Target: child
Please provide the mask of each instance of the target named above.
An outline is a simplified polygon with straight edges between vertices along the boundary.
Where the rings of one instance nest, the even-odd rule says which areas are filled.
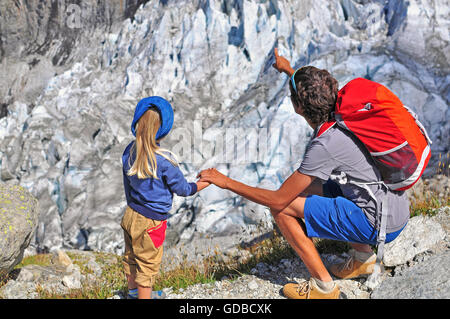
[[[143,98],[137,105],[131,127],[132,132],[136,139],[127,146],[122,156],[124,189],[128,206],[122,219],[121,226],[124,230],[125,248],[123,263],[128,282],[129,298],[149,299],[151,297],[161,296],[161,292],[152,292],[152,288],[156,275],[158,274],[163,252],[163,242],[165,238],[167,213],[171,209],[173,193],[182,196],[190,196],[208,186],[208,182],[187,183],[171,152],[160,148],[159,141],[170,132],[173,124],[173,110],[169,102],[158,96]]]

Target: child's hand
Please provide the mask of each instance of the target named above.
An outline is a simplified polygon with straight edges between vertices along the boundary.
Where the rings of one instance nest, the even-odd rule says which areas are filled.
[[[273,67],[281,73],[282,72],[283,72],[290,76],[294,73],[294,71],[291,66],[289,61],[285,58],[283,56],[279,56],[278,54],[278,50],[276,47],[274,50],[275,58],[275,62],[273,65]]]
[[[208,168],[210,169],[202,170],[197,176],[197,178],[200,178],[199,182],[207,182],[212,183],[221,188],[226,188],[227,186],[227,182],[229,178],[218,171],[214,168]]]
[[[196,182],[197,186],[197,192],[198,192],[207,187],[212,183],[208,182],[198,181]]]

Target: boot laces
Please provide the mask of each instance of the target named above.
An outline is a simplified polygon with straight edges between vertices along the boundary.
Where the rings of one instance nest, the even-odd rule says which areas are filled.
[[[297,293],[300,295],[304,295],[306,294],[308,298],[309,296],[309,294],[312,288],[311,283],[310,281],[303,280],[301,283],[300,281],[297,289]]]
[[[341,271],[343,270],[347,270],[347,269],[349,270],[353,268],[355,257],[354,255],[351,255],[342,265],[340,269]]]
[[[350,251],[350,256],[348,257],[344,263],[343,262],[339,268],[340,271],[346,270],[350,270],[353,269],[355,258],[356,260],[356,252],[353,250]]]

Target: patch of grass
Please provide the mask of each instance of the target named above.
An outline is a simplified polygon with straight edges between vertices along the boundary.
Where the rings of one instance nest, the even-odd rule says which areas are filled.
[[[431,216],[435,215],[437,209],[446,206],[450,206],[450,197],[448,196],[441,198],[435,194],[431,194],[433,195],[423,198],[425,199],[415,201],[411,201],[410,206],[410,211],[411,217],[422,215]]]
[[[436,175],[444,175],[448,177],[450,176],[450,153],[446,153],[445,157],[444,155],[443,157],[441,152],[439,155],[438,165],[435,172]]]
[[[287,259],[296,257],[296,253],[290,246],[281,234],[277,228],[272,232],[272,236],[246,249],[249,253],[249,258],[242,262],[237,262],[236,264],[226,265],[221,269],[223,273],[219,276],[241,275],[239,274],[248,273],[260,262],[272,265],[278,264],[283,259]]]
[[[417,191],[413,191],[410,200],[410,209],[411,217],[422,215],[426,215],[431,216],[435,214],[437,209],[446,206],[450,206],[450,191],[448,186],[448,179],[450,175],[450,152],[443,156],[440,152],[438,160],[438,165],[435,169],[433,178],[441,180],[447,181],[447,187],[444,182],[441,185],[444,189],[437,190],[432,188],[427,179],[422,180],[423,184]]]
[[[431,189],[427,182],[424,186],[417,191],[412,192],[412,196],[410,198],[410,213],[411,217],[422,215],[432,216],[436,213],[437,209],[446,206],[450,206],[450,194],[448,186],[438,191]],[[441,176],[448,179],[447,175]]]
[[[66,253],[69,257],[74,265],[76,265],[80,268],[80,272],[85,275],[90,274],[94,273],[93,272],[86,264],[87,261],[86,258],[82,258],[84,257],[73,252],[67,251]]]
[[[156,279],[153,289],[158,290],[171,287],[175,293],[176,292],[189,286],[200,283],[202,284],[211,283],[215,281],[213,268],[207,266],[199,267],[195,265],[184,265],[176,268],[172,270],[166,272],[162,271]],[[202,263],[206,264],[209,262],[206,260]]]
[[[181,262],[179,266],[169,271],[161,271],[156,280],[153,289],[158,290],[171,287],[175,293],[192,285],[211,283],[221,279],[225,276],[229,279],[233,280],[245,274],[249,274],[256,265],[261,262],[271,265],[276,265],[283,259],[298,258],[294,251],[276,228],[270,237],[250,247],[243,249],[247,251],[248,258],[242,260],[230,258],[224,262],[224,256],[217,249],[212,256],[205,258],[201,264],[190,264],[185,260]],[[125,296],[128,290],[121,260],[121,256],[111,254],[95,252],[96,260],[102,267],[103,271],[102,275],[94,281],[80,289],[73,289],[63,295],[48,291],[38,286],[37,289],[40,299],[105,299],[111,297],[120,290]],[[313,238],[320,253],[348,251],[345,243]],[[87,261],[72,252],[67,252],[73,263],[79,266],[82,274],[87,275],[93,272],[83,263]],[[30,264],[32,260],[49,262],[51,256],[37,256],[26,264]],[[107,263],[103,261],[114,259],[116,261]]]
[[[23,258],[21,262],[17,265],[16,264],[15,269],[21,268],[31,264],[34,265],[47,266],[51,264],[51,254],[38,254],[36,255],[28,256]]]

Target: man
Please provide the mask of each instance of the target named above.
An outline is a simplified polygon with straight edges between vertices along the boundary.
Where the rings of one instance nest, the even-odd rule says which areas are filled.
[[[288,298],[301,299],[339,299],[340,291],[323,263],[310,237],[317,237],[349,242],[352,247],[349,258],[346,262],[332,266],[329,271],[338,278],[353,278],[372,273],[376,258],[370,246],[377,243],[377,231],[375,226],[377,218],[376,204],[373,197],[389,205],[386,230],[386,242],[392,241],[403,229],[409,218],[409,203],[404,192],[384,191],[379,184],[370,185],[368,190],[349,183],[337,183],[342,176],[362,182],[381,181],[381,177],[370,156],[362,144],[347,131],[336,125],[317,137],[320,126],[332,118],[338,94],[338,82],[326,71],[310,66],[303,67],[295,71],[284,57],[278,55],[276,48],[274,68],[290,76],[289,84],[292,104],[296,113],[304,117],[307,122],[314,130],[314,135],[305,152],[304,158],[299,168],[275,191],[252,187],[231,179],[212,168],[199,172],[200,180],[212,183],[262,205],[269,207],[272,215],[283,235],[302,260],[310,273],[310,280],[295,284],[290,283],[284,286],[283,292]]]

